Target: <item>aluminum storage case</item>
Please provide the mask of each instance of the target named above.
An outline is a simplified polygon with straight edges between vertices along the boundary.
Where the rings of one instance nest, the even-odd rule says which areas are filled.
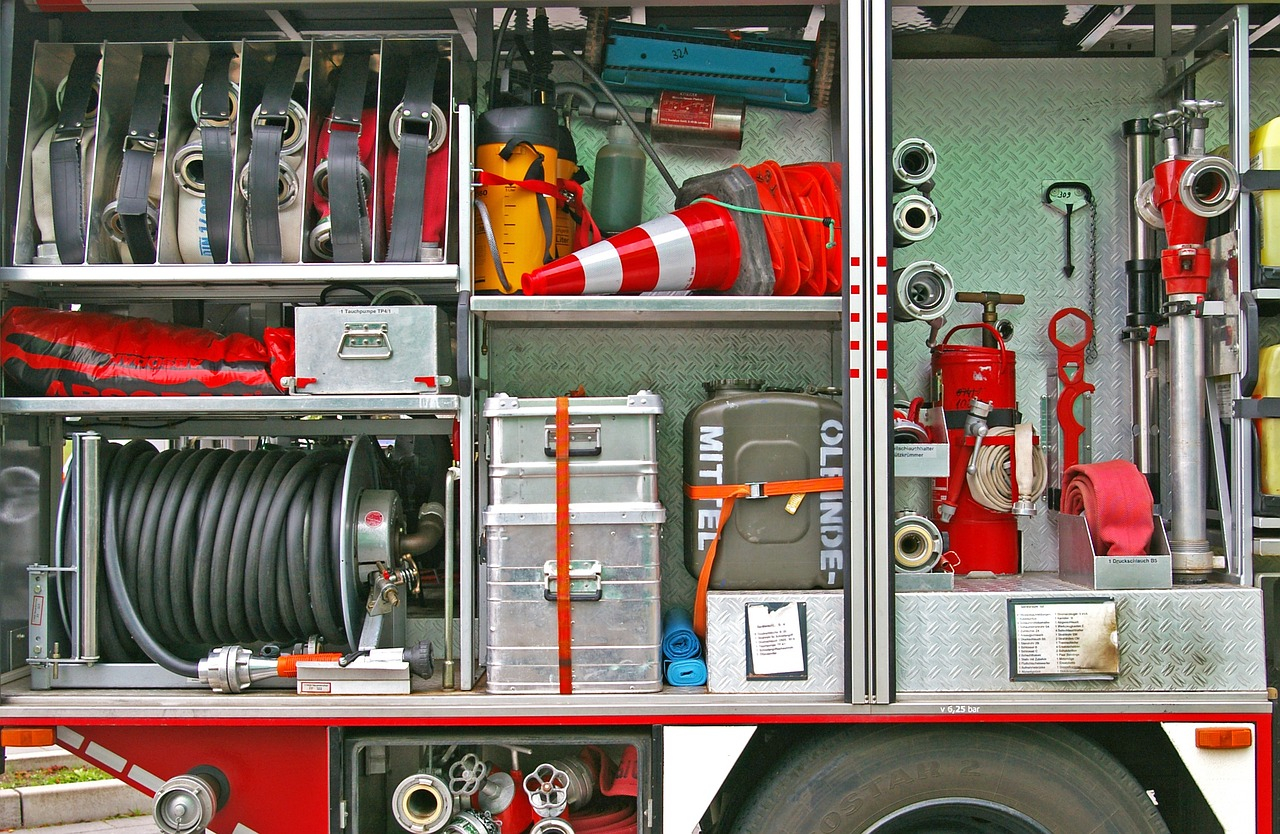
[[[661,396],[647,390],[623,397],[576,397],[569,400],[571,501],[654,503],[658,502],[656,420],[664,412]],[[483,414],[489,419],[490,444],[490,501],[494,504],[549,504],[555,501],[555,398],[518,398],[499,393],[486,401]]]
[[[295,309],[296,371],[291,393],[321,395],[350,394],[433,394],[452,389],[454,371],[447,315],[439,308],[427,305],[361,306],[300,307]]]
[[[587,693],[649,692],[662,689],[659,537],[666,510],[654,503],[580,505],[570,512],[573,692]],[[490,507],[484,514],[487,561],[488,615],[487,689],[492,693],[557,693],[559,689],[557,633],[555,505]]]

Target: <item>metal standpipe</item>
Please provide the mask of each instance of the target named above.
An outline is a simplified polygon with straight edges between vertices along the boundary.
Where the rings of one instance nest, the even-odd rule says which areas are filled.
[[[76,622],[78,633],[75,649],[77,657],[89,663],[99,660],[97,624],[97,605],[101,540],[100,462],[101,436],[91,432],[79,432],[72,435],[75,488],[78,563],[76,567]]]
[[[1213,553],[1207,540],[1207,480],[1205,464],[1204,417],[1204,386],[1203,320],[1194,314],[1195,296],[1171,296],[1170,303],[1182,302],[1177,313],[1170,316],[1169,381],[1169,475],[1171,491],[1168,519],[1170,544],[1174,573],[1192,581],[1213,571]]]
[[[1140,188],[1151,177],[1152,157],[1152,141],[1157,132],[1147,119],[1135,119],[1124,123],[1123,132],[1126,139],[1129,218],[1129,241],[1130,257],[1125,264],[1128,281],[1128,309],[1122,339],[1128,343],[1130,354],[1133,455],[1134,463],[1147,479],[1157,506],[1161,503],[1159,417],[1159,367],[1156,344],[1148,335],[1161,321],[1160,265],[1154,228],[1143,222],[1134,203]]]

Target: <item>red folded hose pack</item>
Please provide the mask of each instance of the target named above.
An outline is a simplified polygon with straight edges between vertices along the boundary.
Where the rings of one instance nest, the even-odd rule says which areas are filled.
[[[25,394],[63,396],[271,395],[279,393],[270,376],[267,350],[260,341],[239,333],[223,337],[213,332],[149,320],[96,313],[67,312],[27,307],[11,308],[0,321],[0,362],[5,373]]]

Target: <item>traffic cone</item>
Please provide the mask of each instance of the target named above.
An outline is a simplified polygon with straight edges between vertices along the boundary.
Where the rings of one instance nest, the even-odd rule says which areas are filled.
[[[741,256],[739,237],[730,211],[714,203],[694,203],[630,229],[522,275],[522,288],[525,295],[638,293],[648,291],[729,290],[738,278]]]

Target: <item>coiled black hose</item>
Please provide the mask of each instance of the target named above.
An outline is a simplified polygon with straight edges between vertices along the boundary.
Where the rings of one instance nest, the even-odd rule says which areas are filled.
[[[100,641],[104,653],[128,655],[128,634],[154,662],[180,675],[195,676],[193,657],[203,656],[211,646],[260,642],[290,643],[320,633],[333,648],[347,645],[339,578],[339,545],[343,512],[341,484],[346,453],[340,447],[312,452],[277,450],[236,451],[211,449],[157,451],[150,443],[137,439],[104,456],[103,558],[113,603],[111,616],[101,619]]]

